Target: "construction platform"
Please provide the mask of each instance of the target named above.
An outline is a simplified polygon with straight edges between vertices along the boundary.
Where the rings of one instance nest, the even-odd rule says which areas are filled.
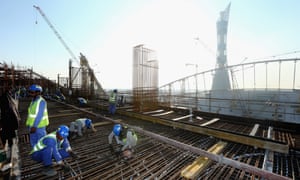
[[[79,158],[75,160],[71,158],[65,160],[72,168],[70,172],[63,172],[58,166],[54,166],[58,173],[56,177],[48,177],[41,174],[42,164],[31,160],[29,156],[30,149],[28,131],[24,124],[28,106],[30,102],[30,98],[22,98],[19,105],[23,121],[18,133],[17,147],[14,151],[9,170],[4,171],[13,178],[20,179],[300,179],[300,163],[299,143],[299,131],[287,130],[288,126],[278,129],[274,124],[273,140],[266,138],[267,127],[262,123],[258,127],[259,122],[251,123],[231,123],[223,117],[212,118],[208,115],[194,115],[191,122],[187,113],[168,109],[144,112],[135,112],[129,107],[119,107],[115,116],[106,115],[106,104],[102,102],[90,102],[90,106],[80,107],[76,104],[68,104],[61,102],[49,100],[48,105],[50,124],[46,131],[52,132],[61,124],[68,125],[77,118],[85,116],[93,120],[97,132],[88,132],[82,137],[70,141],[73,150],[78,154]],[[128,160],[118,157],[110,151],[108,144],[108,136],[112,129],[114,123],[126,124],[135,130],[139,138],[134,157]],[[119,148],[115,143],[114,148]]]

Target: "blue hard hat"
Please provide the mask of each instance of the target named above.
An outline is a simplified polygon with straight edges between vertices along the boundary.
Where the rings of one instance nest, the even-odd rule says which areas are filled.
[[[57,133],[64,138],[67,138],[69,134],[69,130],[68,126],[64,125],[63,125],[59,126],[59,128],[57,129]]]
[[[114,124],[113,131],[116,136],[119,136],[121,134],[122,128],[121,124],[116,124],[115,126]]]
[[[92,120],[87,118],[85,121],[85,124],[87,128],[91,128]]]
[[[29,87],[29,91],[38,92],[42,92],[42,87],[38,85],[34,84]]]
[[[80,104],[87,104],[87,100],[81,97],[79,97],[77,98]]]

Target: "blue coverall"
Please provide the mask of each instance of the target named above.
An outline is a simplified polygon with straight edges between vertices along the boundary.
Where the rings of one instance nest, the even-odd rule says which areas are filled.
[[[47,134],[44,138],[40,139],[45,146],[44,148],[38,151],[36,151],[31,154],[31,158],[36,161],[38,162],[42,162],[44,166],[48,166],[52,165],[52,159],[54,158],[57,163],[60,164],[62,163],[62,160],[70,156],[69,152],[71,149],[68,139],[66,138],[61,141],[60,141],[56,138],[54,138],[50,137],[50,133],[48,136]],[[57,132],[52,132],[55,133]]]

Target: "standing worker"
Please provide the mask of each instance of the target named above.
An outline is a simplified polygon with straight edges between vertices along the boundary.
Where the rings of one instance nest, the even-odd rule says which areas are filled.
[[[39,139],[47,134],[46,129],[49,123],[48,113],[47,108],[47,104],[45,100],[41,95],[42,91],[42,87],[38,85],[34,84],[29,87],[29,95],[33,97],[28,109],[28,114],[26,122],[26,126],[29,128],[30,136],[30,143],[32,147],[37,143]]]
[[[117,89],[114,89],[111,93],[109,97],[109,113],[110,115],[114,115],[116,111],[117,97]]]
[[[87,118],[80,118],[78,119],[73,122],[71,122],[70,127],[70,136],[72,139],[76,138],[77,135],[81,137],[83,135],[82,133],[86,131],[88,129],[92,129],[93,133],[94,132],[98,131],[95,129],[91,119]]]
[[[47,176],[53,176],[57,174],[56,170],[53,169],[52,164],[52,158],[54,158],[58,165],[60,165],[63,170],[65,171],[69,171],[71,167],[63,163],[63,159],[64,159],[71,156],[73,158],[77,158],[77,155],[72,151],[71,147],[67,138],[69,134],[69,129],[66,125],[61,125],[57,130],[41,138],[33,148],[30,154],[32,159],[38,162],[42,162],[44,166],[42,173],[43,174]]]
[[[8,147],[11,148],[13,141],[12,139],[16,137],[16,132],[14,132],[18,129],[19,125],[19,121],[21,120],[16,101],[12,96],[11,92],[10,91],[8,87],[2,94],[0,98],[1,120],[0,118],[0,132],[1,140],[4,147],[6,143],[7,140],[8,144]]]

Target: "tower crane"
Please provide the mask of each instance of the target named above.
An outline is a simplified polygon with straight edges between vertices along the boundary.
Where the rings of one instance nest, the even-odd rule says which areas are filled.
[[[53,31],[57,37],[69,53],[71,55],[72,59],[77,61],[79,64],[79,62],[75,55],[74,54],[65,42],[58,32],[49,20],[45,14],[41,9],[40,7],[33,5],[33,6],[41,15],[49,26]]]
[[[105,92],[99,82],[95,77],[95,75],[86,58],[80,52],[80,62],[77,58],[65,42],[61,36],[52,24],[40,7],[33,5],[33,6],[41,15],[57,37],[63,45],[67,51],[68,51],[72,58],[72,60],[76,60],[80,67],[76,73],[75,74],[74,79],[72,79],[71,73],[71,69],[70,72],[70,79],[69,83],[70,83],[69,87],[72,88],[72,84],[74,80],[78,75],[83,66],[86,67],[85,70],[88,69],[86,70],[90,73],[92,84],[91,82],[92,87],[94,83],[96,80],[96,85],[98,89],[99,91],[100,89],[100,93],[105,94]],[[84,85],[86,85],[86,79],[83,79]],[[94,87],[90,88],[93,89],[94,89]]]

